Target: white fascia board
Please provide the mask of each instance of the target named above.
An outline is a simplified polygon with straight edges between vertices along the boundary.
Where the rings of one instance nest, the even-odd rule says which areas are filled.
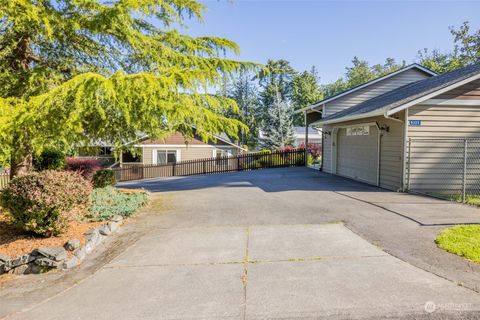
[[[143,147],[164,148],[217,148],[230,148],[233,146],[231,145],[196,145],[176,144],[140,144],[138,145],[134,145],[134,147]]]
[[[419,104],[419,105],[436,106],[434,105],[441,106],[445,105],[450,106],[480,106],[480,100],[474,99],[470,100],[454,99],[429,99]]]
[[[449,91],[456,88],[473,81],[479,79],[480,79],[480,73],[473,76],[458,82],[429,94],[405,104],[387,111],[386,112],[387,115],[391,115],[401,111],[410,107],[414,105],[421,104],[421,103],[441,94]]]
[[[411,65],[388,74],[384,76],[370,81],[346,91],[337,95],[327,99],[303,108],[298,110],[297,113],[301,112],[316,108],[316,107],[324,105],[329,102],[333,101],[346,95],[374,84],[386,79],[387,79],[396,75],[414,68],[418,69],[424,72],[433,76],[438,74],[418,64],[411,64]]]
[[[309,125],[322,125],[331,124],[349,121],[365,118],[377,116],[382,116],[384,113],[383,109],[381,109],[370,112],[356,115],[348,116],[343,117],[330,120],[322,121],[322,120],[315,122]]]

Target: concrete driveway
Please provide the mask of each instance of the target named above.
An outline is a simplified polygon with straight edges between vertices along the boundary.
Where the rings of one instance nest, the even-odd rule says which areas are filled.
[[[56,283],[70,283],[60,292],[50,292],[41,299],[37,289],[24,290],[26,302],[13,307],[10,292],[22,292],[22,284],[15,288],[6,288],[0,295],[0,311],[5,308],[12,319],[28,319],[40,316],[44,319],[229,319],[410,318],[476,318],[480,308],[480,271],[478,266],[438,249],[433,242],[436,233],[444,227],[459,223],[479,223],[479,209],[424,197],[394,193],[304,168],[292,168],[125,183],[124,187],[143,187],[153,192],[153,205],[120,233],[136,232],[141,237],[136,242],[125,246],[82,279],[56,277]],[[83,270],[73,270],[70,275],[80,274]],[[37,293],[37,299],[27,297]]]

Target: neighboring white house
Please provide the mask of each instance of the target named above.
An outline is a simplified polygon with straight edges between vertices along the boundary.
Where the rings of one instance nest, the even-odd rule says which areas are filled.
[[[309,127],[308,136],[308,143],[321,144],[322,142],[322,130],[321,128],[317,128]],[[301,144],[305,143],[305,127],[294,127],[294,139],[293,146],[296,147],[300,146]],[[263,140],[267,137],[265,133],[261,130],[259,133],[259,140],[261,146]]]
[[[319,144],[323,143],[322,142],[322,130],[321,128],[317,128],[309,127],[308,130],[308,143]],[[294,146],[297,147],[305,143],[305,133],[306,128],[304,127],[295,127],[294,130],[294,135],[295,139]]]

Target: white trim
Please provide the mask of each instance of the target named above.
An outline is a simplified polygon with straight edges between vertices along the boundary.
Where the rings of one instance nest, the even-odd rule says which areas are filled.
[[[417,104],[419,104],[436,96],[449,91],[456,88],[473,81],[479,79],[480,79],[480,73],[477,74],[461,81],[455,83],[442,89],[436,91],[422,97],[400,106],[387,111],[386,112],[387,115],[391,115],[398,112]]]
[[[407,155],[407,151],[408,143],[407,144],[409,132],[408,131],[408,123],[409,109],[406,109],[404,115],[404,128],[403,133],[404,137],[403,142],[403,147],[402,158],[403,162],[402,167],[402,172],[401,187],[402,191],[406,191],[406,176],[407,160],[408,160],[406,156]]]
[[[337,164],[338,154],[337,156],[338,150],[338,129],[340,128],[335,127],[333,129],[332,127],[331,142],[331,169],[332,173],[337,174]]]
[[[144,147],[161,148],[231,148],[236,146],[228,145],[177,145],[157,144],[140,144],[138,145],[134,145],[134,147],[141,147],[146,148]]]
[[[377,131],[377,159],[376,186],[379,187],[380,187],[380,174],[381,166],[380,168],[381,152],[381,131],[378,125],[378,124],[376,125]]]
[[[181,162],[181,151],[182,150],[178,149],[176,151],[176,162]]]
[[[335,128],[345,128],[361,126],[376,126],[378,129],[378,125],[377,122],[365,122],[363,123],[359,123],[347,125],[333,126]]]
[[[424,72],[433,76],[438,74],[418,64],[414,63],[389,74],[367,82],[344,92],[311,105],[298,110],[294,113],[298,113],[313,109],[319,106],[324,105],[327,103],[366,87],[384,80],[411,69],[416,68]]]
[[[324,121],[320,120],[311,124],[312,125],[317,125],[332,124],[336,123],[343,122],[360,119],[377,116],[381,116],[384,114],[383,109],[379,109],[368,113],[359,114],[350,116],[347,116],[330,120]]]
[[[473,100],[453,99],[430,99],[421,103],[420,105],[440,105],[461,106],[480,106],[480,100],[472,99]]]
[[[152,164],[155,164],[153,165],[157,164],[157,149],[153,149],[152,152]]]

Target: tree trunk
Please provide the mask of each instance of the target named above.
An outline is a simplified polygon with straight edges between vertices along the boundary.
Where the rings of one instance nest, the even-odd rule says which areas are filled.
[[[14,139],[12,147],[11,159],[10,164],[10,178],[13,179],[14,177],[27,174],[32,171],[33,167],[33,151],[31,145],[22,141],[19,139]]]

